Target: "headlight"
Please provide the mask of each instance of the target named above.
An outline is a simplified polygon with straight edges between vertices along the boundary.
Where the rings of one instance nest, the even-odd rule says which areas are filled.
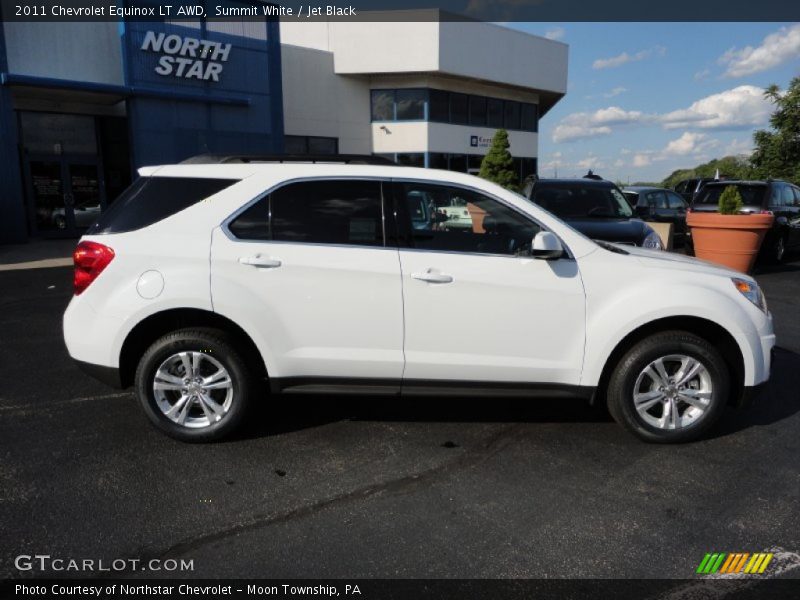
[[[751,282],[737,278],[732,278],[731,280],[738,291],[758,308],[766,313],[767,311],[767,306],[765,297],[759,286],[755,282]]]
[[[643,242],[642,246],[649,249],[664,250],[662,241],[660,237],[655,231],[651,231],[646,237]]]

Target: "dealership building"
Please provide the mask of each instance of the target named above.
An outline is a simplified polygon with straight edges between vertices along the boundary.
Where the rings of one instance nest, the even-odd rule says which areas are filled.
[[[476,172],[496,130],[506,127],[520,178],[537,171],[538,121],[566,92],[567,45],[488,23],[439,20],[436,12],[404,19],[405,13],[388,13],[385,21],[349,21],[243,20],[239,21],[3,22],[0,27],[0,222],[0,244],[40,237],[77,237],[131,181],[138,166],[177,162],[198,154],[350,153],[382,155],[402,164]]]

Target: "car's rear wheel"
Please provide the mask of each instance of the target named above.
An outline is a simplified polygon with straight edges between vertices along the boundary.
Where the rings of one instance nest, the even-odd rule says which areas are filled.
[[[232,434],[242,422],[254,395],[254,380],[238,350],[224,332],[211,329],[184,329],[165,335],[152,344],[141,358],[135,376],[136,395],[149,419],[160,429],[172,437],[184,441],[204,442],[218,440]]]
[[[769,257],[770,261],[775,264],[780,264],[784,259],[786,251],[786,236],[782,234],[775,235],[775,237],[770,248]]]
[[[616,366],[609,382],[607,393],[609,411],[616,421],[645,441],[664,443],[686,442],[699,438],[719,419],[728,400],[730,385],[730,375],[725,361],[715,347],[699,336],[683,331],[670,331],[653,335],[641,341],[628,350]]]

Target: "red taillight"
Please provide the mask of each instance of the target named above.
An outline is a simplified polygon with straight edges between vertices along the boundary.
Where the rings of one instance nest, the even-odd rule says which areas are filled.
[[[73,254],[74,268],[74,294],[79,295],[92,283],[112,260],[115,254],[113,249],[105,245],[89,241],[83,241],[77,247]]]

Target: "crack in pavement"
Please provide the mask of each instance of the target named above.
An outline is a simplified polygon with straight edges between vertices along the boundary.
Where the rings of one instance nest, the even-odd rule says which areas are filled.
[[[197,548],[247,532],[311,516],[324,510],[358,500],[390,494],[409,493],[417,487],[429,484],[436,479],[458,470],[474,466],[488,459],[515,441],[522,434],[523,426],[516,424],[500,430],[475,449],[468,449],[458,457],[424,471],[384,482],[369,485],[281,513],[256,515],[243,522],[231,525],[226,528],[183,540],[163,550],[140,549],[137,555],[142,561],[180,557]]]
[[[106,400],[132,396],[130,392],[116,393],[94,396],[83,397],[25,405],[0,406],[0,413],[13,413],[26,414],[32,412],[74,404],[99,400]],[[0,398],[0,402],[2,402],[3,398]]]

